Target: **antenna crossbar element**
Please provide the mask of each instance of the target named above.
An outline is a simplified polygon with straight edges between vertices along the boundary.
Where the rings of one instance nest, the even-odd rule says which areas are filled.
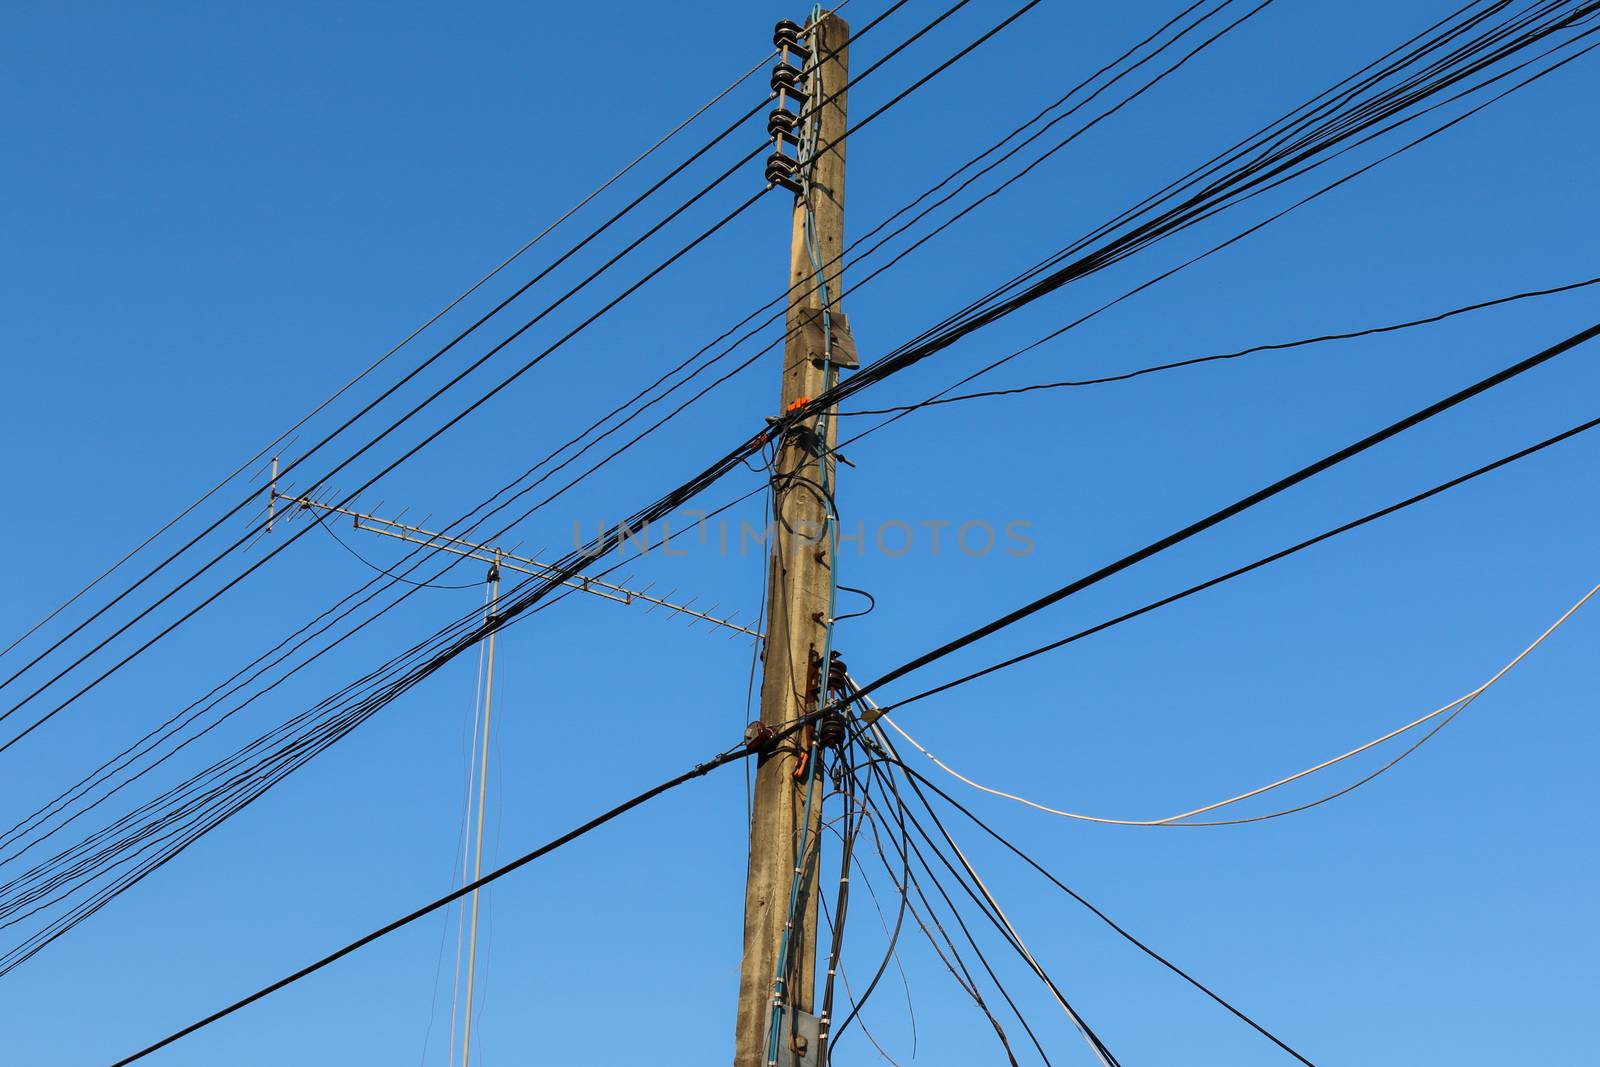
[[[278,502],[297,509],[351,517],[355,529],[487,563],[497,563],[503,569],[535,577],[554,577],[557,571],[550,565],[497,548],[374,515],[280,492],[275,485],[270,490],[269,515],[275,515]],[[623,605],[645,604],[671,609],[668,617],[682,615],[758,639],[765,637],[761,631],[736,623],[731,616],[717,615],[691,607],[695,597],[682,604],[643,591],[585,576],[561,579],[562,586]]]

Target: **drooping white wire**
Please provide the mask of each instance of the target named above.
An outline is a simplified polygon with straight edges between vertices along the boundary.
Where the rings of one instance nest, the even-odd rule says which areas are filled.
[[[1140,820],[1100,817],[1055,808],[1021,796],[984,785],[955,770],[918,742],[886,714],[878,717],[939,768],[974,789],[1062,818],[1107,825],[1149,827],[1178,826],[1219,826],[1261,821],[1305,810],[1345,794],[1386,771],[1408,755],[1469,706],[1528,656],[1600,591],[1598,583],[1570,607],[1531,643],[1480,686],[1447,704],[1348,751],[1267,784],[1222,800],[1160,819]],[[1441,716],[1446,718],[1410,748],[1381,768],[1350,786],[1312,802],[1284,810],[1242,819],[1200,822],[1191,821],[1194,817],[1262,795],[1361,754]]]

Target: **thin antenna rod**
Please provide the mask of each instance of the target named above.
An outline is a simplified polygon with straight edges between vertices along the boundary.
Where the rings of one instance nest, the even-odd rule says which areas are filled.
[[[494,659],[497,630],[492,624],[497,613],[500,588],[500,558],[497,552],[489,574],[490,595],[486,618],[488,633],[486,639],[486,660],[477,802],[478,807],[475,836],[473,882],[482,878],[482,854],[494,667]],[[461,1066],[469,1067],[469,1061],[475,981],[475,960],[479,910],[479,889],[474,888],[471,897],[471,910]]]

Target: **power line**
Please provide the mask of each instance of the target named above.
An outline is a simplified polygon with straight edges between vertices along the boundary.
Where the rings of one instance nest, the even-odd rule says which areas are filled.
[[[215,820],[210,821],[208,825],[215,825],[215,822],[227,817],[238,807],[233,807],[225,811]],[[433,664],[437,661],[428,661],[428,665],[423,669],[430,671],[437,668]],[[937,72],[938,70],[947,69],[951,61],[947,61],[934,70]],[[404,687],[409,687],[410,684],[414,684],[414,680],[408,680],[403,683]],[[387,699],[393,699],[393,695],[398,695],[398,690],[392,691]],[[252,776],[250,780],[253,782],[258,782],[262,780],[257,776]],[[961,54],[965,54],[971,51],[970,45],[968,48],[963,50]],[[265,788],[262,786],[252,790],[258,795],[261,788]],[[445,654],[444,658],[446,659],[455,653],[451,652]],[[923,84],[927,81],[927,76],[920,80]],[[298,760],[293,765],[298,765],[298,762],[303,762],[303,760]],[[1008,19],[1007,22],[1014,20],[1015,16],[1012,16],[1012,19]],[[987,36],[992,36],[994,31],[991,31]],[[366,714],[370,714],[370,711],[363,713]],[[166,862],[166,860],[164,859],[159,862]],[[381,703],[373,707],[381,706]],[[179,848],[187,846],[185,845],[179,846]],[[170,860],[170,854],[166,857]],[[287,769],[292,769],[292,764],[291,766]],[[859,81],[859,77],[855,80]],[[188,839],[192,841],[192,837]],[[902,99],[904,94],[903,93],[901,97]],[[281,772],[286,774],[286,771]],[[142,874],[138,876],[142,877]],[[134,839],[136,842],[137,838]]]
[[[1542,70],[1439,127],[1408,142],[1396,150],[1316,191],[1240,234],[1231,237],[1159,275],[1138,285],[1112,300],[1021,348],[965,376],[957,382],[922,402],[893,409],[896,413],[890,421],[939,402],[949,392],[995,370],[1014,359],[1043,345],[1156,284],[1230,246],[1259,229],[1285,216],[1379,165],[1423,143],[1489,106],[1600,46],[1591,45]],[[1289,180],[1285,178],[1249,194],[1237,202],[1254,197]],[[1458,99],[1484,86],[1478,85],[1450,99]],[[1389,130],[1384,130],[1358,143],[1363,143]],[[1340,156],[1351,149],[1346,148],[1335,154]],[[1307,166],[1292,177],[1311,169]],[[1396,123],[1388,129],[1397,128],[1402,123]],[[1586,36],[1598,31],[1592,30],[1581,36]],[[1096,381],[1078,384],[1101,384]]]
[[[125,1067],[304,978],[379,939],[501,878],[583,836],[643,803],[727,764],[745,759],[752,754],[742,743],[682,773],[638,794],[552,840],[474,880],[364,935],[292,973],[116,1062],[112,1067]]]
[[[359,562],[383,577],[388,577],[400,582],[417,587],[438,590],[458,590],[477,587],[485,583],[480,581],[461,583],[445,583],[417,581],[395,573],[395,568],[385,568],[369,560],[352,546],[338,535],[326,515],[319,515],[311,521],[324,527],[331,539]]]
[[[918,918],[908,899],[914,888],[930,919],[945,937],[946,943],[966,977],[957,976],[958,983],[978,1005],[995,1031],[1010,1063],[1016,1065],[1016,1060],[1003,1029],[984,1003],[976,983],[939,920],[912,864],[914,856],[979,962],[1021,1026],[1046,1066],[1051,1062],[1033,1029],[992,967],[961,915],[960,911],[920,850],[910,838],[907,809],[895,783],[870,761],[865,767],[868,778],[859,786],[871,820],[887,822],[869,798],[872,784],[882,781],[893,804],[893,814],[899,830],[899,841],[889,834],[901,864],[901,875],[897,881],[875,825],[869,820],[878,854],[900,897],[900,911]],[[871,984],[853,1004],[851,1011],[833,1036],[841,1034],[859,1017],[889,958],[887,953]],[[859,780],[861,772],[852,762],[847,775],[853,781]],[[931,934],[923,927],[924,934],[937,949]]]
[[[426,674],[437,668],[437,664],[446,661],[459,650],[459,644],[467,635],[451,639],[441,638],[446,644],[434,646],[441,650],[405,676],[398,676],[395,682],[386,684],[384,691],[363,702],[364,707],[375,708],[392,699]],[[701,476],[664,497],[655,504],[641,510],[631,524],[665,513],[661,509],[665,508],[669,510],[721,476],[731,467],[726,458],[703,472]],[[543,598],[549,586],[525,591],[523,598],[512,610],[512,614],[526,609]],[[602,535],[599,543],[601,548],[608,548],[618,534]],[[959,323],[962,329],[977,328],[971,324],[976,320],[970,318]],[[747,448],[729,454],[734,462],[747,453]]]
[[[604,305],[557,341],[486,393],[370,478],[340,502],[341,507],[432,442],[539,363],[546,357],[690,251],[720,230],[752,205],[762,195],[760,191],[745,201],[649,272],[620,295]],[[301,530],[284,541],[155,635],[0,746],[1,753],[65,708],[231,589],[284,550],[307,531]],[[0,722],[9,717],[127,630],[147,616],[254,536],[253,530],[241,537],[192,574],[119,627],[111,634],[11,707],[0,713]],[[334,468],[328,476],[342,469],[452,385],[519,336],[542,316],[543,312],[517,331],[413,409]],[[579,284],[580,288],[622,257],[625,250]],[[576,288],[568,291],[568,296],[576,292]],[[327,476],[315,484],[322,485]]]
[[[1026,5],[1025,7],[1021,9],[1016,13],[1015,13],[997,27],[996,28],[991,30],[976,42],[964,49],[954,57],[950,60],[949,60],[937,67],[931,72],[927,75],[926,75],[916,83],[914,85],[919,86],[926,83],[930,78],[943,70],[948,68],[955,60],[960,58],[964,55],[968,53],[978,44],[982,43],[982,41],[987,39],[991,36],[1001,28],[1002,28],[1017,17],[1019,17],[1021,13],[1022,13],[1032,6],[1033,5]],[[903,99],[906,94],[902,93],[893,100],[888,104],[887,104],[882,108],[881,108],[871,116],[869,116],[869,119],[875,117],[879,114],[880,114],[890,106],[897,102],[901,99]],[[214,595],[211,599],[215,599],[215,596],[220,595],[221,595],[221,592],[225,592],[227,588],[231,588],[231,584],[230,586],[226,587],[221,591],[219,591],[219,593]],[[955,8],[952,8],[943,15],[942,14],[939,18],[941,19],[947,16],[951,11],[955,10]],[[146,609],[146,612],[143,614],[147,614],[149,610],[151,610],[161,602],[162,601],[158,601],[156,605],[152,605],[151,608]],[[205,603],[204,603],[199,606],[199,608],[194,609],[196,612],[205,606]],[[3,751],[5,747],[8,747],[9,744],[6,746],[0,746],[0,751]],[[265,562],[265,560],[263,560],[255,566],[258,566]],[[76,694],[73,698],[69,698],[69,704],[72,699],[76,699]],[[14,741],[18,738],[13,738],[13,741],[10,743],[14,743]],[[134,654],[135,655],[139,654],[137,650]],[[95,683],[91,683],[91,688],[93,684],[98,684],[97,682]],[[546,503],[549,501],[547,500],[545,501],[541,503]],[[286,545],[282,546],[280,546],[280,550],[282,547],[286,547]],[[874,65],[881,65],[882,60],[880,63]],[[422,443],[425,444],[429,442],[425,441]],[[117,669],[116,667],[112,667],[113,670]],[[58,711],[60,710],[59,706],[56,710]],[[860,81],[859,77],[855,80]],[[192,615],[194,613],[193,610],[190,614]],[[392,469],[393,465],[390,465],[392,466],[388,469]],[[865,73],[870,73],[870,67],[868,72]],[[408,458],[406,457],[402,457],[402,461],[404,458]],[[209,599],[206,603],[210,603]],[[158,635],[157,639],[159,639],[160,635]],[[958,3],[957,7],[961,6]],[[912,39],[915,39],[915,34]],[[939,20],[937,19],[934,21],[936,22]],[[148,647],[148,644],[145,646],[143,647]],[[925,30],[923,31],[918,31],[921,32],[925,32]],[[357,490],[358,493],[361,490]],[[214,559],[213,562],[217,562]],[[251,568],[252,571],[255,568]],[[250,573],[248,570],[246,573]],[[185,616],[186,619],[189,616]],[[14,707],[12,710],[16,710]],[[5,713],[9,715],[9,712]],[[4,716],[0,716],[1,719]],[[409,455],[411,453],[408,453],[408,457]],[[79,695],[81,695],[81,690]],[[891,55],[893,54],[891,51]],[[857,128],[859,129],[859,125]],[[271,558],[270,556],[267,558]],[[180,622],[182,621],[184,620],[180,620]],[[137,618],[136,620],[133,621],[137,621]],[[50,713],[53,714],[54,712]],[[859,33],[858,36],[859,38]],[[889,57],[884,57],[887,58]],[[414,449],[413,452],[415,451]],[[171,595],[170,593],[169,596]],[[124,629],[126,628],[125,626]],[[82,690],[85,691],[87,690]],[[38,694],[33,694],[36,695]]]
[[[999,843],[1036,870],[1055,886],[1087,909],[1117,934],[1149,957],[1177,975],[1307,1067],[1314,1067],[1311,1061],[1240,1009],[1125,929],[1097,906],[1068,886],[1021,849],[932,782],[899,759],[890,746],[880,758],[907,776],[916,789],[924,786],[953,807]]]
[[[1113,375],[1085,379],[1058,381],[932,398],[923,402],[885,408],[835,412],[838,417],[891,414],[978,399],[1020,395],[1040,391],[1114,383],[1171,370],[1238,358],[1269,351],[1278,351],[1331,342],[1362,338],[1439,323],[1460,315],[1524,300],[1566,293],[1600,283],[1597,277],[1549,288],[1521,292],[1474,303],[1402,322],[1342,332],[1328,333],[1291,341],[1258,344],[1224,353],[1184,358]]]
[[[923,839],[933,854],[957,881],[957,885],[972,899],[984,916],[1045,986],[1071,1022],[1105,1067],[1120,1067],[1118,1059],[1078,1011],[1074,1008],[1025,943],[969,860],[933,810],[920,795],[915,781],[907,778],[945,843],[957,857],[959,866],[951,861],[920,822],[908,810],[904,817]],[[920,849],[908,839],[908,843],[921,859]],[[931,876],[933,870],[922,860]]]
[[[1259,569],[1311,547],[1403,510],[1600,426],[1600,417],[1576,425],[1564,431],[1409,497],[1318,534],[1244,565],[1081,631],[972,672],[951,681],[883,706],[886,711],[900,708],[1065,646]]]
[[[747,200],[645,275],[621,294],[606,304],[597,312],[591,315],[551,345],[527,362],[423,439],[423,440],[409,449],[399,457],[370,478],[340,502],[342,506],[429,444],[483,404],[503,390],[627,297],[701,243],[748,209],[760,197],[764,189]],[[760,149],[739,161],[646,233],[645,237],[635,241],[591,274],[570,291],[511,334],[511,335],[467,367],[379,434],[353,453],[320,479],[309,489],[305,490],[308,494],[335,474],[527,330],[552,309],[585,286],[604,271],[727,178],[741,165],[759,154]],[[254,572],[304,534],[304,529],[276,547],[263,558],[251,565],[199,604],[190,609],[178,619],[99,676],[75,692],[63,702],[36,720],[20,733],[0,745],[0,752],[3,752],[36,728],[92,689],[102,681],[239,583],[245,577]],[[24,706],[70,671],[83,662],[228,555],[232,551],[249,540],[253,533],[243,536],[227,549],[215,556],[197,571],[120,627],[108,637],[41,686],[38,687],[20,702],[0,714],[0,720],[3,720]],[[971,0],[958,0],[958,2],[860,74],[850,84],[857,83],[927,31]],[[977,44],[962,49],[954,58],[939,65],[929,74],[925,75],[913,85],[919,87],[926,84],[933,77],[947,69],[957,60],[970,53]],[[1037,4],[1039,0],[1031,0],[1023,9],[1003,20],[1000,26],[985,33],[977,43],[981,43],[991,37],[1000,29],[1014,21],[1022,12]],[[893,5],[855,36],[858,38],[868,29],[897,9],[901,4]],[[897,103],[905,98],[906,92],[897,95],[890,104]],[[848,84],[837,89],[834,94],[845,92],[849,88]],[[742,122],[760,108],[754,109],[738,121]],[[16,674],[0,684],[1,687],[16,677]],[[50,648],[41,653],[33,662],[49,652]],[[302,462],[310,453],[306,453],[296,463]],[[441,356],[448,347],[436,354],[434,358]],[[503,308],[516,294],[501,305]],[[236,509],[243,507],[248,501],[244,501]],[[25,670],[32,666],[32,662],[21,670]],[[177,556],[170,557],[161,566]],[[879,109],[879,114],[888,107]],[[488,316],[478,321],[481,324]],[[214,529],[222,520],[209,529]],[[146,579],[141,579],[135,587]],[[59,646],[60,640],[52,648]],[[80,625],[79,629],[91,619]],[[732,126],[726,132],[731,132]],[[125,592],[131,592],[133,587]],[[477,324],[470,329],[475,329]],[[180,553],[186,549],[180,549]]]
[[[1423,408],[1268,485],[1172,533],[907,662],[862,687],[861,693],[868,693],[1009,626],[1169,548],[1175,546],[1407,430],[1539,366],[1600,335],[1600,323],[1574,335]]]
[[[423,677],[449,658],[437,658],[436,651],[481,617],[475,609],[460,616],[449,627],[303,713],[263,735],[239,751],[124,816],[0,888],[2,894],[31,881],[47,890],[61,882],[49,872],[71,861],[80,881],[88,880],[116,856],[146,841],[154,830],[189,817],[189,826],[156,842],[160,852],[0,958],[0,975],[28,958],[247,805],[290,772],[344,736],[415,682],[399,677],[405,669],[418,669]],[[265,693],[257,693],[144,769],[12,854],[11,859],[50,836],[140,778]],[[121,829],[132,827],[142,816],[146,828],[126,832],[121,840],[91,855],[88,851]],[[564,586],[558,595],[530,610],[529,616],[555,604],[575,590]],[[708,519],[750,498],[752,491],[708,513]],[[370,693],[345,711],[336,710],[364,690]],[[624,559],[596,575],[603,578],[626,564]],[[12,912],[21,901],[14,897],[0,911]],[[317,716],[336,711],[335,717],[319,723]],[[29,900],[39,900],[39,893],[29,890]],[[380,693],[388,678],[396,683]],[[269,692],[288,676],[269,685]]]
[[[642,163],[752,76],[777,52],[773,50],[568,209],[375,360],[269,442],[243,461],[218,482],[5,647],[0,650],[0,656],[6,655],[117,570],[135,555],[173,527],[252,465],[266,458],[273,448],[287,441],[301,428],[435,323],[472,295],[583,208]]]
[[[723,140],[762,108],[757,104],[647,190],[449,341],[284,468],[281,474],[286,476],[529,290],[533,286]],[[76,635],[251,503],[258,495],[254,488],[225,513],[79,624],[0,682],[0,689],[9,685],[69,639]],[[588,284],[646,238],[641,238],[538,314],[518,332],[469,367],[305,490],[310,494],[382,438],[397,428],[549,312]],[[250,539],[253,534],[242,537],[114,633],[116,637]],[[647,239],[728,176],[726,172],[645,234]],[[64,671],[22,700],[24,704],[61,677]],[[70,671],[104,645],[104,641],[65,669]],[[0,721],[9,716],[20,704],[0,714]]]
[[[1106,224],[981,297],[814,402],[818,409],[933,355],[968,334],[1077,279],[1119,261],[1153,241],[1194,224],[1316,168],[1443,105],[1425,108],[1330,154],[1327,150],[1423,98],[1419,93],[1396,95],[1391,91],[1356,109],[1365,124],[1352,127],[1345,121],[1324,121],[1319,138],[1283,160],[1281,151],[1269,151],[1254,162],[1236,168],[1186,200],[1085,255],[1069,258],[1143,211],[1247,153],[1253,145],[1268,146],[1281,119]],[[962,385],[1238,241],[1379,165],[1449,129],[1487,107],[1598,47],[1593,43],[1360,168],[1029,345],[963,379]],[[1558,50],[1600,31],[1588,30],[1525,63],[1460,92],[1443,103],[1462,98]],[[1435,94],[1482,69],[1488,59],[1440,74],[1427,89]],[[1517,47],[1526,47],[1600,7],[1590,3],[1539,32],[1518,40]],[[1303,125],[1323,107],[1316,102],[1334,90],[1329,90],[1286,115],[1306,112],[1285,129]],[[1504,48],[1490,59],[1509,54]]]
[[[564,492],[590,476],[639,443],[642,439],[681,415],[688,407],[754,364],[762,356],[772,351],[784,343],[794,330],[786,330],[784,334],[750,355],[730,371],[725,373],[607,455],[587,468],[577,477],[521,514],[513,523],[521,522]],[[851,243],[822,265],[823,269],[832,267],[882,230],[891,222],[981,159],[1039,120],[1052,109],[1058,106],[1096,78],[1133,53],[1139,47],[1158,36],[1181,18],[1186,11],[1168,22],[1144,40],[1077,86],[1065,96],[981,153],[964,163],[944,179],[892,214],[866,234]],[[516,494],[518,496],[544,482],[604,440],[619,431],[648,409],[654,406],[735,351],[746,341],[756,336],[767,326],[782,319],[786,313],[781,308],[757,323],[725,348],[618,423],[610,428]],[[736,325],[658,378],[651,385],[617,407],[547,456],[521,477],[526,477],[567,449],[577,444],[605,422],[638,401],[651,390],[685,368],[729,336],[758,318],[762,312],[784,303],[784,295],[780,295],[748,315]],[[842,276],[891,241],[966,189],[973,181],[987,173],[1034,139],[1030,138],[963,183],[954,191],[926,208],[844,264],[838,273]],[[863,278],[853,282],[853,289],[858,290],[901,262],[906,256],[962,219],[975,207],[994,195],[993,191],[974,204],[942,223],[892,259]],[[1196,23],[1180,31],[1177,37],[1163,44],[1152,54],[1143,58],[1130,69],[1135,69],[1173,45],[1200,23]],[[808,295],[816,287],[809,279],[793,284],[785,295],[794,296],[798,290],[801,297]],[[1181,61],[1159,75],[1138,92],[1142,92],[1181,66]],[[1001,185],[1001,190],[1027,173],[1040,161],[1036,161]],[[1045,129],[1080,108],[1085,100],[1044,127]],[[1090,95],[1089,100],[1130,71],[1126,71]],[[886,105],[868,118],[874,117],[890,105]],[[1217,39],[1218,33],[1204,43],[1209,44]],[[1225,0],[1224,7],[1235,0]],[[1242,19],[1232,24],[1229,29],[1238,24]],[[1086,126],[1076,131],[1082,133]]]
[[[753,116],[766,104],[764,102],[756,105],[737,119],[703,146],[672,170],[664,177],[594,230],[573,247],[541,271],[506,298],[440,349],[424,361],[386,391],[339,427],[326,436],[308,451],[303,453],[288,465],[281,473],[285,475],[302,463],[363,416],[375,408],[378,404],[412,379],[424,369],[451,350],[458,343],[464,339],[526,292],[535,284],[546,276],[594,239],[607,230],[612,225],[630,212],[635,207],[657,191],[669,181],[703,156],[712,148],[723,140],[746,121]],[[374,444],[425,407],[440,395],[462,379],[520,335],[556,307],[614,264],[624,256],[675,218],[746,163],[755,158],[762,149],[757,149],[744,157],[692,197],[646,233],[644,237],[635,241],[601,267],[586,278],[577,286],[541,312],[506,339],[472,364],[441,388],[399,419],[375,438],[329,472],[320,478],[303,492],[309,493],[314,491],[328,480],[331,476],[344,468],[355,458],[363,453]],[[85,626],[91,623],[108,609],[151,577],[184,552],[191,548],[207,535],[215,530],[227,519],[238,513],[242,508],[246,507],[254,496],[253,492],[237,504],[226,514],[182,547],[174,554],[161,562],[155,569],[148,573],[86,620],[81,623],[65,636],[46,649],[10,677],[0,681],[0,689],[9,684],[22,673],[29,669],[51,651],[78,632]],[[960,0],[957,4],[938,17],[891,51],[884,57],[864,71],[854,81],[859,81],[885,62],[953,13],[970,0]],[[909,0],[898,0],[856,33],[857,40],[904,5]],[[196,577],[203,573],[227,554],[241,545],[250,538],[246,537],[240,539],[196,573],[179,585],[176,589],[180,589]],[[136,622],[156,606],[168,599],[164,597],[124,626],[123,631],[134,622]],[[512,376],[513,380],[530,367],[524,366],[522,370]],[[0,714],[0,719],[3,719],[16,709],[14,708],[9,711]],[[104,644],[92,650],[77,662],[81,663],[84,658],[91,654]],[[24,700],[24,704],[37,695],[37,691]],[[547,352],[536,358],[535,363],[550,353]],[[846,85],[840,88],[837,92],[842,92],[850,86]],[[58,679],[51,679],[52,683]],[[502,382],[502,387],[507,383]],[[770,96],[766,99],[770,101]],[[692,242],[690,247],[694,247]],[[494,395],[492,390],[490,395]]]
[[[936,71],[937,73],[938,70],[947,69],[952,61],[947,61],[940,65]],[[969,45],[971,46],[966,46],[965,50],[962,50],[962,53],[958,53],[957,59],[960,54],[969,54],[974,45]],[[989,34],[984,35],[984,37],[978,39],[980,43],[982,39],[983,40],[987,40],[985,39],[993,36],[995,31],[996,30],[990,30]],[[434,664],[435,661],[429,661],[429,665],[427,665],[426,670],[438,669]],[[414,680],[406,680],[403,684],[407,687],[414,684]],[[454,654],[452,650],[451,653],[446,653],[442,655],[445,656],[445,660],[449,658],[447,657],[452,655],[450,654]],[[392,699],[396,693],[390,693],[390,696],[386,699]],[[927,77],[922,78],[922,83],[926,83]],[[898,99],[904,98],[904,93],[902,93]],[[230,810],[229,813],[224,814],[220,817],[227,817],[227,814],[230,814]],[[1012,20],[1017,17],[1013,15],[1013,19],[1007,19],[1009,21],[1014,21]],[[878,114],[882,114],[882,108]],[[456,638],[457,641],[461,640],[461,638]],[[855,79],[859,81],[859,76]],[[369,711],[365,713],[370,713]],[[298,765],[298,763],[295,764]]]
[[[873,761],[868,761],[864,767],[870,778],[862,790],[865,796],[873,782],[882,781],[894,803],[893,812],[900,831],[899,843],[891,835],[889,840],[895,844],[903,872],[897,885],[904,903],[910,890],[915,889],[930,919],[941,933],[966,978],[957,977],[957,981],[979,1006],[994,1030],[1010,1063],[1015,1066],[1017,1061],[1004,1030],[984,1003],[976,982],[938,919],[935,908],[922,887],[921,879],[910,863],[913,855],[987,976],[1021,1026],[1046,1067],[1050,1067],[1051,1061],[1040,1040],[1003,981],[994,970],[943,883],[909,835],[909,812],[894,780]],[[886,853],[873,825],[875,842],[886,871],[893,878]],[[859,1014],[862,1003],[854,1006],[846,1024]],[[879,816],[875,804],[870,813]],[[852,767],[852,774],[858,776],[861,772]],[[932,943],[932,936],[924,930]]]

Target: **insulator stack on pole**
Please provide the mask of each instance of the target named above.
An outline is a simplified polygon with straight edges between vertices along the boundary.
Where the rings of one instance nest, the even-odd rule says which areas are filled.
[[[788,20],[781,20],[775,27],[773,40],[778,52],[778,61],[771,74],[770,85],[774,94],[775,106],[768,119],[768,132],[773,144],[773,151],[767,162],[766,177],[770,185],[784,188],[798,195],[803,192],[800,176],[800,149],[802,124],[815,116],[807,113],[808,98],[816,80],[811,66],[812,52],[806,41],[802,27]]]

